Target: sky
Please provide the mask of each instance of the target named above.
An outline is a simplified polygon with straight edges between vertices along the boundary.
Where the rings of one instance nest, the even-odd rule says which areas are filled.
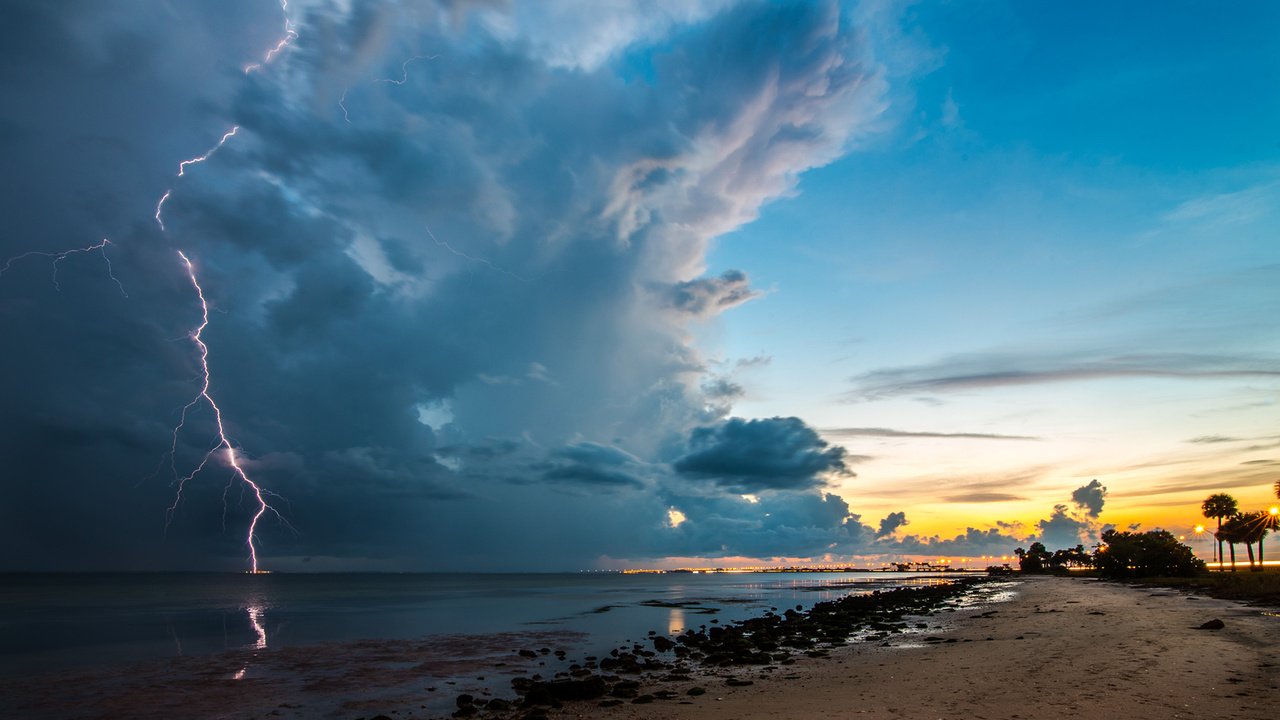
[[[0,248],[0,570],[243,570],[251,564],[286,571],[555,570],[838,562],[873,566],[896,558],[990,558],[1039,540],[1052,548],[1094,543],[1106,527],[1190,533],[1208,493],[1230,492],[1246,510],[1274,505],[1280,458],[1280,5],[1207,3],[585,2],[247,0],[207,3],[14,1],[0,7],[0,150],[5,231]]]

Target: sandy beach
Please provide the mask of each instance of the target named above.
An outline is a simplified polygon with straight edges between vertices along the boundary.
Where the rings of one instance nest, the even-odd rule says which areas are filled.
[[[746,720],[758,718],[972,718],[978,720],[1057,717],[1137,720],[1200,717],[1273,718],[1280,698],[1280,618],[1275,611],[1161,589],[1147,589],[1074,578],[1034,577],[1019,579],[1014,600],[950,614],[951,629],[929,634],[944,640],[895,639],[890,647],[859,645],[843,648],[828,659],[804,660],[748,687],[727,687],[722,679],[706,684],[708,693],[689,704],[628,705],[615,708],[612,717],[632,719]],[[567,708],[555,717],[596,717],[598,712]],[[1217,617],[1225,623],[1222,630],[1200,630],[1198,626]]]

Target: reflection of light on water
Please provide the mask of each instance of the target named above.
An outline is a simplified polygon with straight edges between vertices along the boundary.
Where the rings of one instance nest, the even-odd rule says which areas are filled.
[[[263,604],[249,604],[245,609],[249,622],[256,635],[256,639],[253,645],[254,649],[259,650],[267,649],[268,645],[266,631],[262,621],[265,608]],[[242,680],[246,676],[249,665],[247,664],[231,676],[236,680]]]
[[[250,605],[246,609],[250,623],[258,637],[255,643],[255,649],[267,649],[267,638],[265,629],[261,622],[263,614],[265,608],[260,605]]]
[[[670,608],[668,618],[668,626],[667,633],[673,635],[681,633],[686,629],[686,624],[685,613],[683,608]]]

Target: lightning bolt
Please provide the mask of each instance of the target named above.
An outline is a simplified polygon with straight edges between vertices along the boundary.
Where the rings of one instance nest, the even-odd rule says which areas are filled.
[[[172,193],[172,189],[167,189],[160,198],[156,206],[154,218],[163,233],[166,229],[162,217],[162,212],[164,204],[168,200]]]
[[[202,155],[189,159],[181,161],[179,165],[178,177],[184,177],[186,168],[206,161],[231,138],[237,134],[240,129],[238,125],[233,127],[222,136],[218,142]]]
[[[347,92],[352,88],[348,88],[342,91],[342,97],[338,98],[338,107],[342,108],[342,119],[347,121],[348,126],[351,124],[351,116],[347,111]]]
[[[402,62],[402,76],[399,80],[391,78],[378,78],[369,82],[373,84],[381,83],[399,85],[404,85],[408,79],[408,66],[412,63],[418,60],[434,60],[441,56],[437,55],[416,55],[409,58]],[[349,109],[345,106],[347,95],[351,88],[347,87],[342,93],[339,99],[338,104],[343,113],[344,120],[350,125]]]
[[[197,277],[194,265],[185,253],[178,251],[186,272],[198,299],[201,311],[201,321],[189,336],[198,349],[200,367],[201,387],[199,393],[182,409],[181,420],[174,430],[173,449],[176,453],[177,439],[185,425],[189,412],[202,403],[207,404],[212,411],[216,432],[213,445],[203,456],[193,471],[176,482],[178,487],[173,505],[169,509],[167,517],[171,518],[181,501],[185,485],[201,473],[218,452],[222,453],[226,463],[233,471],[233,480],[237,480],[254,495],[257,506],[248,527],[245,543],[248,549],[252,573],[260,573],[256,543],[256,534],[259,521],[268,513],[273,514],[279,522],[292,529],[291,525],[267,500],[274,495],[250,478],[242,465],[236,448],[227,435],[223,420],[222,411],[210,393],[211,375],[208,360],[209,349],[203,338],[203,333],[209,323],[209,312],[208,303]]]
[[[246,541],[252,573],[266,572],[259,569],[256,541],[258,522],[269,512],[286,527],[293,529],[286,519],[268,502],[268,498],[280,498],[252,480],[242,465],[235,446],[227,436],[220,408],[210,393],[211,380],[208,359],[209,349],[202,335],[209,322],[209,308],[193,264],[185,253],[178,251],[200,304],[202,321],[189,335],[199,352],[201,385],[199,393],[182,408],[180,421],[174,429],[169,458],[177,487],[173,504],[167,509],[165,526],[167,530],[182,499],[186,484],[199,475],[217,454],[222,453],[233,474],[223,495],[225,521],[227,491],[238,478],[242,487],[250,490],[258,503],[247,530]],[[206,402],[212,411],[217,432],[214,443],[203,455],[193,471],[182,477],[178,477],[176,456],[179,437],[186,425],[190,411]],[[35,256],[52,258],[54,287],[61,291],[58,276],[59,264],[72,255],[98,251],[106,264],[108,275],[127,299],[128,294],[114,273],[106,248],[113,243],[105,237],[100,243],[59,252],[31,251],[8,258],[0,268],[0,277],[17,262]],[[275,45],[267,50],[261,62],[245,66],[244,73],[251,73],[270,63],[299,36],[288,14],[288,0],[279,0],[284,20],[283,33]],[[201,155],[181,161],[178,166],[177,178],[183,178],[189,168],[206,161],[239,132],[240,126],[232,126],[211,148]],[[153,217],[163,233],[166,229],[163,219],[163,208],[174,192],[170,187],[158,198]],[[259,647],[265,647],[265,632],[260,624],[261,610],[250,608],[250,619],[259,637]]]
[[[486,258],[474,256],[468,254],[455,248],[446,241],[438,239],[428,226],[424,222],[424,227],[428,236],[437,246],[446,250],[456,256],[472,262],[484,265],[495,271],[522,282],[529,282],[529,279],[495,264]]]
[[[227,505],[227,493],[238,478],[242,487],[251,490],[258,504],[247,530],[245,544],[249,551],[250,573],[266,572],[260,570],[255,540],[259,521],[270,511],[283,526],[293,529],[286,519],[268,502],[267,497],[278,497],[252,480],[242,466],[235,447],[226,433],[221,410],[210,393],[211,377],[208,362],[209,349],[203,338],[203,332],[209,323],[209,308],[193,264],[185,253],[177,251],[201,307],[201,321],[189,335],[199,352],[201,385],[200,392],[182,408],[178,424],[173,429],[171,447],[168,454],[176,485],[174,500],[166,512],[166,533],[182,500],[186,484],[196,478],[219,452],[223,453],[226,463],[234,472],[223,492],[223,510],[224,530]],[[190,412],[202,403],[207,404],[213,412],[216,430],[214,442],[189,474],[179,477],[176,458],[179,438],[186,425]],[[245,66],[244,71],[247,75],[269,64],[299,36],[288,14],[288,0],[279,0],[284,20],[283,34],[274,46],[267,51],[262,61]],[[177,177],[183,179],[188,168],[205,162],[239,132],[240,128],[236,124],[203,154],[180,162]],[[174,191],[168,188],[157,202],[154,218],[163,233],[166,229],[163,220],[163,207]],[[249,615],[265,647],[265,637],[252,610]]]
[[[221,137],[211,148],[201,155],[181,161],[179,163],[177,177],[181,178],[185,176],[187,168],[205,162],[239,132],[240,128],[237,124],[225,133]],[[162,231],[166,230],[162,216],[164,204],[171,196],[173,191],[171,188],[166,190],[157,203],[154,218]]]
[[[243,71],[246,75],[260,70],[263,66],[272,62],[274,58],[290,46],[298,36],[293,24],[288,15],[288,0],[280,0],[280,5],[284,20],[283,34],[276,44],[266,52],[262,61],[244,66]]]
[[[432,60],[437,59],[440,55],[423,56],[425,55],[416,55],[409,58],[402,63],[402,78],[398,80],[387,78],[376,79],[371,82],[378,83],[386,83],[398,85],[404,85],[408,79],[408,65],[418,60]]]
[[[109,239],[104,238],[101,242],[81,248],[77,248],[59,252],[31,251],[14,256],[5,261],[4,265],[0,267],[0,276],[10,269],[13,264],[26,258],[35,256],[52,258],[53,277],[52,278],[55,287],[60,293],[61,287],[58,278],[59,263],[71,255],[99,251],[107,267],[107,274],[117,286],[123,296],[128,299],[128,295],[118,278],[114,276],[113,269],[110,259],[106,252],[106,247],[113,244]]]

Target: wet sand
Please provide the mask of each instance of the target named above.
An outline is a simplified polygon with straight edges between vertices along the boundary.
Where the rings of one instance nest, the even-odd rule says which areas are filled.
[[[1014,600],[948,614],[950,629],[930,630],[928,636],[894,637],[889,646],[857,645],[841,648],[826,659],[804,659],[782,672],[754,673],[754,686],[728,687],[724,678],[704,678],[707,694],[676,705],[674,701],[612,708],[609,718],[714,720],[866,718],[959,718],[978,720],[1049,717],[1129,720],[1222,717],[1244,720],[1275,718],[1280,701],[1280,618],[1275,611],[1160,589],[1146,589],[1075,578],[1033,577],[1019,580]],[[551,715],[558,718],[603,717],[600,707],[566,707]],[[1226,623],[1222,630],[1200,630],[1197,626],[1216,617]]]

